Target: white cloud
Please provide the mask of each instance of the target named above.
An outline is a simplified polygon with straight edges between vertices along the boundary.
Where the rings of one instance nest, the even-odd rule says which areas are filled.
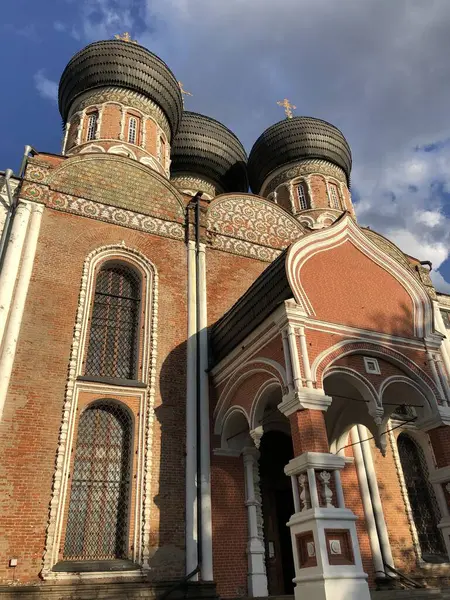
[[[235,131],[248,150],[265,128],[284,117],[275,101],[287,97],[298,107],[296,112],[326,119],[342,129],[352,148],[354,159],[352,185],[361,200],[356,208],[361,222],[388,236],[421,259],[431,259],[436,269],[445,260],[450,243],[450,223],[443,195],[436,190],[437,180],[445,192],[450,193],[450,124],[448,118],[448,98],[450,94],[450,2],[446,0],[357,0],[283,0],[134,0],[84,0],[80,4],[81,32],[85,41],[108,38],[127,30],[144,45],[163,58],[194,96],[186,99],[186,107],[215,117]],[[436,144],[435,152],[425,151],[430,144]]]
[[[446,281],[438,270],[432,270],[430,274],[432,281],[434,285],[438,291],[446,294],[450,294],[450,282]]]
[[[42,69],[35,73],[34,78],[35,87],[40,95],[44,98],[56,103],[58,99],[58,86],[57,82],[51,80],[46,77],[43,69]]]

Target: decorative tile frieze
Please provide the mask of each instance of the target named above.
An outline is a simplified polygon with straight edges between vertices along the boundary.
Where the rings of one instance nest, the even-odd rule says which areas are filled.
[[[227,252],[256,259],[267,262],[272,262],[282,251],[271,248],[269,248],[234,238],[219,235],[215,235],[213,238],[212,247]]]
[[[302,176],[313,174],[317,174],[330,176],[345,184],[347,183],[344,171],[339,167],[327,161],[319,159],[312,159],[303,161],[290,167],[285,166],[271,176],[268,177],[261,191],[266,196],[277,188],[281,184],[291,179]]]
[[[184,239],[184,226],[178,223],[162,220],[152,216],[145,215],[76,197],[52,191],[49,193],[48,202],[48,206],[55,209],[131,228],[162,236],[181,240]]]

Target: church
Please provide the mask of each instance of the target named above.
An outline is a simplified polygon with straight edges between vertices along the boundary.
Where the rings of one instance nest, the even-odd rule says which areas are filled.
[[[184,110],[182,87],[167,64],[127,35],[90,44],[70,59],[59,81],[59,108],[65,131],[60,155],[26,146],[19,174],[3,171],[0,181],[0,599],[70,600],[151,598],[157,600],[290,597],[300,600],[360,600],[450,595],[450,503],[450,297],[433,288],[428,258],[407,256],[385,236],[358,224],[351,198],[351,150],[342,132],[325,120],[293,115],[289,101],[279,101],[287,116],[260,134],[248,156],[236,135],[213,118]]]

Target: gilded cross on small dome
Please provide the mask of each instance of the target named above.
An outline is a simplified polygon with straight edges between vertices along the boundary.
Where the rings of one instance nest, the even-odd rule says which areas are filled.
[[[129,32],[125,32],[125,33],[121,35],[117,34],[113,37],[115,37],[115,39],[136,44],[138,43],[137,40],[133,40],[130,35]]]
[[[178,81],[178,84],[180,88],[182,95],[193,96],[193,94],[189,92],[184,89],[183,84],[181,81]]]
[[[279,101],[276,103],[280,106],[284,107],[285,111],[286,117],[290,119],[293,118],[293,109],[295,110],[297,107],[295,105],[291,104],[289,100],[286,97],[283,101]]]

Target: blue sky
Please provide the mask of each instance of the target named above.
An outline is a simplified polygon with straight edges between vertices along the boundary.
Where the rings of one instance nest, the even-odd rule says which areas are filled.
[[[46,0],[37,3],[30,0],[3,0],[0,30],[1,71],[4,83],[0,97],[0,108],[3,142],[0,146],[0,169],[18,168],[24,144],[31,144],[41,151],[59,152],[62,130],[55,99],[59,77],[70,57],[85,44],[128,30],[138,41],[163,58],[194,97],[186,99],[186,108],[210,115],[232,128],[248,150],[264,128],[284,117],[276,101],[288,97],[297,107],[296,113],[327,119],[342,129],[352,147],[354,162],[352,183],[359,221],[388,236],[406,252],[433,262],[436,287],[450,294],[450,60],[450,4],[449,0],[184,0]]]

